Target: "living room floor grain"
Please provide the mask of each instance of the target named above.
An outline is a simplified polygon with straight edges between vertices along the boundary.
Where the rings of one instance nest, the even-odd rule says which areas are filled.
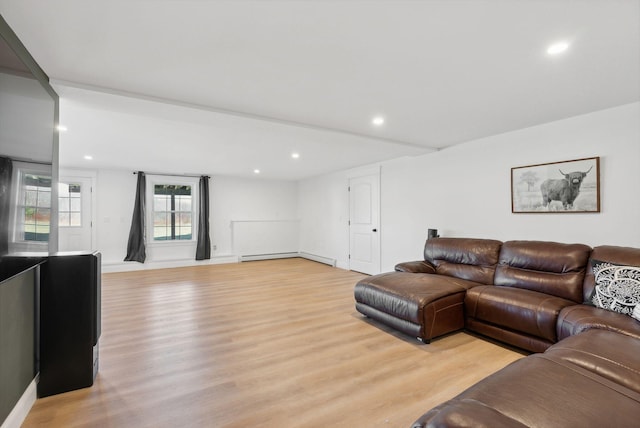
[[[244,263],[104,274],[102,281],[102,335],[100,341],[100,370],[93,387],[37,400],[23,427],[318,427],[407,427],[423,413],[523,355],[464,333],[456,333],[423,345],[361,316],[354,308],[353,287],[363,275],[298,258]]]

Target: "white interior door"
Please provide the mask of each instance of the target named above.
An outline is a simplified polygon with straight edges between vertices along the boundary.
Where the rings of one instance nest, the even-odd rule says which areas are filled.
[[[61,177],[59,180],[59,205],[58,219],[59,225],[59,251],[87,251],[92,250],[92,194],[93,180],[89,177]]]
[[[380,242],[379,219],[379,184],[380,178],[379,174],[375,174],[349,179],[350,218],[349,222],[350,238],[350,255],[349,260],[350,270],[356,271],[368,274],[376,274],[380,272]]]

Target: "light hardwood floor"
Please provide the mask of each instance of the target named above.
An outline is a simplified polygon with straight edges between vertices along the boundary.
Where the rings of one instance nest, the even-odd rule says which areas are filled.
[[[100,342],[100,371],[93,387],[37,400],[23,427],[329,427],[406,427],[426,411],[523,355],[464,333],[456,333],[424,345],[411,338],[398,334],[362,317],[354,308],[353,286],[363,275],[300,259],[278,260],[102,275],[102,336]]]

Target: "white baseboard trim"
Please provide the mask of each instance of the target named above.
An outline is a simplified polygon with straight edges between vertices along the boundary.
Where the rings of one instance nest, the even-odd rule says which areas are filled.
[[[299,256],[303,258],[321,263],[329,265],[333,267],[336,267],[336,259],[321,256],[308,253],[304,252],[299,252]]]
[[[350,266],[348,262],[338,262],[335,267],[346,270],[350,270]]]
[[[317,262],[329,265],[329,266],[336,267],[336,259],[321,256],[305,252],[289,252],[287,253],[261,254],[257,255],[246,255],[240,256],[239,260],[242,262],[248,261],[267,260],[275,259],[292,258],[298,257]]]
[[[299,252],[289,252],[287,253],[276,253],[270,254],[248,255],[243,255],[239,257],[240,262],[267,260],[275,259],[292,258],[299,257]]]
[[[224,255],[214,256],[208,260],[198,261],[191,259],[187,259],[164,261],[154,261],[142,263],[132,262],[116,262],[102,261],[102,273],[109,273],[135,271],[170,268],[196,266],[242,262],[264,260],[290,258],[301,257],[313,261],[329,265],[333,267],[337,267],[337,260],[333,258],[321,256],[305,252],[287,252],[283,253],[264,254],[250,255]]]
[[[26,418],[37,398],[37,381],[38,377],[36,376],[27,388],[10,413],[2,424],[0,428],[20,428],[20,427]]]
[[[197,261],[193,259],[188,259],[164,261],[155,261],[142,263],[134,262],[102,262],[102,273],[122,272],[170,268],[207,265],[230,263],[238,263],[238,256],[232,255],[224,255],[222,256],[214,256],[208,260]]]

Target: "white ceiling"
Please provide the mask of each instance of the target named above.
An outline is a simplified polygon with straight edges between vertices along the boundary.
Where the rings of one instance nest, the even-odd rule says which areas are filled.
[[[355,0],[300,1],[140,0],[0,0],[0,12],[49,76],[61,96],[61,120],[69,129],[61,137],[61,165],[77,167],[113,167],[177,173],[252,175],[253,168],[261,168],[263,177],[293,180],[401,156],[405,156],[640,100],[640,0],[445,0],[441,1]],[[550,57],[545,52],[548,45],[563,39],[572,45],[564,55]],[[386,123],[378,129],[369,123],[375,114],[385,115]],[[82,158],[86,153],[95,156],[91,164]],[[299,160],[289,158],[292,151],[300,152]]]

